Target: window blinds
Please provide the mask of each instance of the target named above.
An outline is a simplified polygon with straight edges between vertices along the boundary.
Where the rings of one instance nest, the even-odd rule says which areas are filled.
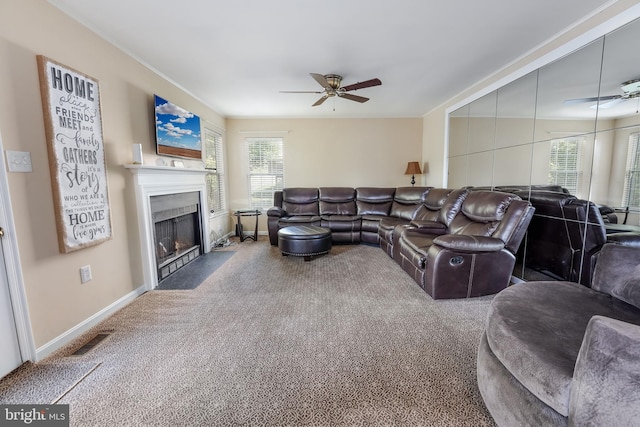
[[[273,206],[273,196],[275,191],[282,190],[284,186],[284,170],[283,139],[279,137],[269,138],[256,138],[252,137],[246,139],[249,163],[248,168],[248,177],[249,199],[251,208],[260,209],[265,209]]]
[[[576,138],[568,138],[564,139],[559,139],[551,141],[549,176],[549,184],[559,185],[567,189],[570,193],[575,195],[578,191],[581,170],[580,166],[580,139]]]

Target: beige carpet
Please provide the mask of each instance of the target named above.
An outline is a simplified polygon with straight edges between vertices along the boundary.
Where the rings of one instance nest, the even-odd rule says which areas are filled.
[[[88,362],[75,363],[68,358],[63,359],[55,358],[56,362],[50,363],[46,362],[35,364],[29,362],[24,364],[0,380],[0,404],[20,404],[24,403],[35,404],[50,404],[58,402],[69,391],[97,368],[98,363]]]
[[[237,253],[194,291],[150,291],[85,336],[85,340],[104,329],[112,332],[108,338],[84,356],[68,356],[81,342],[69,346],[47,363],[63,360],[101,364],[59,402],[70,404],[72,426],[111,426],[314,425],[475,426],[494,425],[477,390],[475,356],[490,298],[463,300],[433,301],[379,248],[363,245],[335,246],[329,254],[307,262],[295,257],[284,257],[263,238],[257,242],[247,241],[234,247]]]

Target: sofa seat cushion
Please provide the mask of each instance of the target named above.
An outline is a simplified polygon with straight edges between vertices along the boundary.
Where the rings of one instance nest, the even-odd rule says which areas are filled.
[[[564,416],[568,416],[571,385],[575,364],[589,320],[596,314],[640,325],[640,310],[630,305],[604,294],[575,283],[554,281],[550,282],[536,282],[516,284],[500,292],[494,299],[489,311],[486,329],[488,343],[495,356],[520,383],[543,402]]]
[[[285,227],[290,224],[292,225],[299,224],[307,224],[319,222],[321,221],[321,217],[318,215],[301,215],[297,216],[292,216],[280,218],[279,221],[281,227]]]
[[[397,225],[408,225],[410,221],[400,218],[392,217],[388,217],[380,220],[379,227],[379,235],[387,241],[391,243],[394,230]]]
[[[381,220],[387,216],[381,215],[369,214],[361,215],[362,219],[362,230],[377,234],[378,232],[378,227]]]
[[[402,225],[410,223],[406,219],[391,217],[386,218],[382,218],[378,226],[380,230],[380,234],[384,234],[383,233],[391,235],[390,233],[393,233],[393,229],[396,228],[396,225]]]
[[[362,217],[358,215],[322,215],[320,216],[322,220],[329,220],[339,222],[355,222],[359,221],[363,218]]]
[[[321,222],[322,226],[338,232],[343,231],[360,231],[361,227],[361,217],[356,215],[321,215]]]
[[[398,225],[405,224],[409,224],[409,220],[404,219],[396,217],[385,217],[387,218],[382,218],[379,225],[380,229],[387,230],[393,230],[397,224]]]
[[[438,236],[419,232],[419,231],[409,228],[403,232],[399,240],[401,254],[413,264],[417,268],[423,270],[426,266],[427,252],[433,243],[433,240]]]

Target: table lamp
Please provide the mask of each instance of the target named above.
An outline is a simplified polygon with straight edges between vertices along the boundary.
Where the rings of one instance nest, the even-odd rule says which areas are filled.
[[[411,182],[412,186],[416,185],[415,184],[415,174],[419,174],[418,175],[422,174],[422,173],[419,162],[408,162],[407,169],[406,167],[405,175],[412,175]]]

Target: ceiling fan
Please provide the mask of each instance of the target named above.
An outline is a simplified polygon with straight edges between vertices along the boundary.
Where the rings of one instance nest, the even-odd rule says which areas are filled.
[[[640,97],[640,79],[634,79],[622,83],[620,88],[623,93],[621,94],[587,98],[572,99],[564,101],[565,104],[585,103],[592,102],[598,102],[600,108],[607,108],[629,99]]]
[[[358,102],[363,103],[369,100],[368,98],[347,93],[348,92],[369,87],[381,85],[383,83],[377,78],[345,86],[341,86],[342,76],[335,74],[328,74],[324,75],[316,73],[310,73],[311,77],[323,87],[323,91],[281,91],[281,93],[308,93],[323,94],[323,96],[314,103],[313,106],[318,106],[331,97],[337,96],[343,98]]]

